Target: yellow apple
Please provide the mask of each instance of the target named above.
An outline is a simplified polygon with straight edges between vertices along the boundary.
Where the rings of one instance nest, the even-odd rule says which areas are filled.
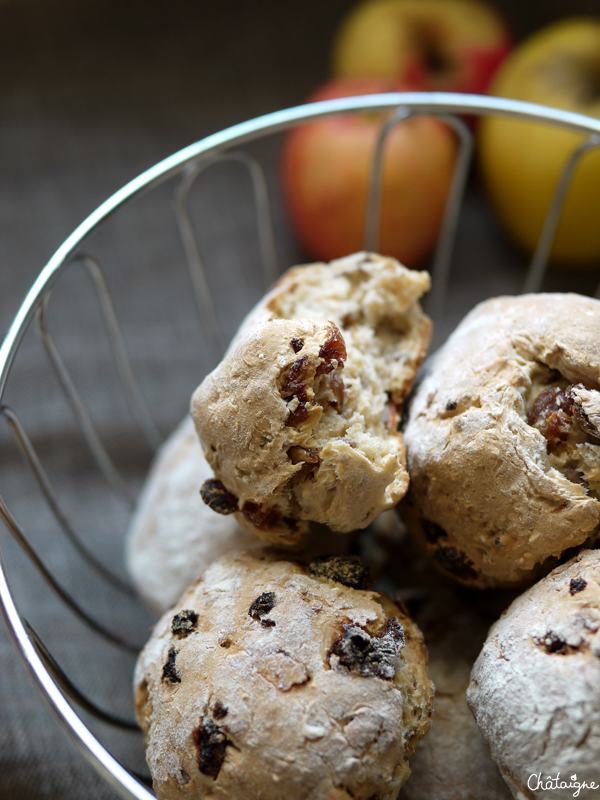
[[[302,125],[290,131],[284,142],[282,157],[282,179],[284,199],[294,231],[306,254],[313,259],[327,261],[362,249],[371,163],[382,120],[379,114],[346,114]],[[456,159],[457,143],[454,132],[439,119],[429,116],[416,116],[398,124],[390,134],[384,150],[381,212],[378,249],[381,253],[395,257],[408,266],[417,266],[432,250],[437,238]],[[329,82],[308,99],[314,101],[346,96],[395,91],[400,91],[396,83],[376,78],[340,79]]]
[[[345,77],[374,76],[405,81],[425,91],[449,91],[484,93],[493,74],[511,47],[511,40],[506,25],[494,8],[481,0],[363,0],[345,18],[335,36],[332,53],[332,68],[334,76]]]
[[[479,155],[483,178],[493,204],[504,227],[520,248],[530,254],[534,251],[545,216],[564,165],[585,137],[555,126],[490,116],[481,122],[479,133]],[[500,96],[539,103],[600,118],[600,20],[588,18],[564,19],[541,30],[525,41],[512,52],[499,70],[491,88],[492,93]],[[551,253],[554,262],[584,265],[600,258],[600,151],[591,151],[583,156],[577,168],[568,194]]]

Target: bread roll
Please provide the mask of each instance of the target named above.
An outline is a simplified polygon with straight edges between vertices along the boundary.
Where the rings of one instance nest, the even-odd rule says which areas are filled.
[[[559,567],[515,600],[491,630],[473,669],[468,701],[491,754],[516,797],[596,798],[600,787],[598,768],[600,764],[600,550],[585,550],[565,565]],[[588,787],[594,781],[596,789]]]
[[[478,305],[463,321],[435,357],[413,400],[405,433],[412,488],[401,510],[415,535],[421,540],[440,568],[462,582],[482,586],[523,584],[552,569],[562,554],[595,541],[600,531],[600,301],[572,294],[541,294],[492,299]]]
[[[255,551],[225,556],[213,563],[203,576],[157,624],[138,661],[135,674],[137,716],[146,738],[147,755],[158,800],[210,797],[221,800],[282,800],[372,800],[394,800],[409,771],[407,758],[429,727],[433,689],[426,672],[426,653],[421,634],[403,609],[381,594],[346,586],[358,578],[355,566],[346,571],[340,562],[303,567],[266,552]]]
[[[430,338],[430,323],[419,307],[418,298],[430,286],[427,274],[407,270],[392,259],[363,253],[327,264],[312,265],[291,269],[249,316],[220,366],[205,379],[193,395],[191,411],[206,458],[228,494],[240,523],[268,541],[278,543],[298,541],[312,520],[341,533],[365,527],[404,495],[408,485],[404,444],[398,429],[402,401],[410,389]]]

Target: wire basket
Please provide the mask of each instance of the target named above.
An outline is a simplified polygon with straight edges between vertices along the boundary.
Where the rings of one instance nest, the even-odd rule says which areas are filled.
[[[0,488],[0,515],[10,535],[3,539],[0,561],[0,598],[4,616],[21,660],[49,709],[76,747],[122,798],[146,800],[153,797],[144,765],[142,736],[133,717],[131,679],[136,653],[147,637],[151,620],[132,592],[122,567],[122,539],[153,452],[186,410],[192,390],[221,357],[224,342],[262,292],[293,259],[277,197],[272,158],[274,137],[298,124],[343,113],[386,112],[375,152],[365,226],[364,249],[376,251],[381,165],[385,138],[393,127],[415,114],[437,115],[455,129],[461,144],[441,231],[431,266],[433,289],[426,305],[441,339],[456,322],[457,309],[445,310],[452,272],[456,267],[455,245],[472,157],[472,133],[459,115],[501,115],[558,125],[588,135],[563,170],[532,261],[520,286],[484,279],[483,295],[539,290],[570,179],[584,153],[600,144],[600,120],[530,104],[495,98],[451,94],[397,93],[324,101],[270,114],[214,134],[164,160],[129,183],[94,211],[67,239],[43,269],[20,308],[0,350],[0,412],[6,423],[0,441],[4,453],[20,450],[23,470]],[[93,531],[68,511],[74,496],[85,499],[86,491],[101,508],[105,527]],[[60,631],[76,625],[85,668],[73,677],[66,666]],[[52,596],[64,610],[48,631],[35,628],[35,605]],[[153,274],[160,284],[149,288],[147,266],[135,257],[135,242],[142,239],[156,260],[170,266]],[[8,563],[21,558],[31,565],[31,583],[10,587]],[[221,196],[198,200],[204,171],[225,171],[222,185],[213,181],[211,190]],[[144,304],[150,290],[164,297],[164,316],[148,319]],[[95,401],[98,363],[111,382],[101,404]],[[84,305],[85,331],[69,322],[74,303]],[[19,368],[28,351],[37,348],[35,375]],[[53,439],[53,423],[68,414],[69,434]],[[90,609],[86,601],[92,581],[104,601]],[[254,211],[241,230],[236,211],[240,203]],[[208,227],[219,243],[212,251],[204,246],[201,232]],[[115,438],[119,438],[121,462],[114,460]],[[225,262],[237,265],[235,274],[225,269]],[[122,420],[116,431],[107,422]],[[152,363],[144,356],[152,349]]]

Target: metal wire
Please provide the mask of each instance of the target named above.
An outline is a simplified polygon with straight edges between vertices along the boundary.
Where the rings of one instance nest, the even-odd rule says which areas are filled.
[[[24,619],[24,626],[38,653],[44,662],[46,667],[64,693],[68,697],[84,710],[101,721],[122,729],[140,732],[140,728],[137,722],[125,719],[104,710],[85,696],[71,681],[49,652],[30,624]]]
[[[238,162],[245,167],[251,179],[256,213],[256,224],[265,288],[275,281],[278,275],[274,234],[267,183],[264,171],[258,160],[245,151],[235,151],[221,154],[201,163],[192,164],[185,169],[175,191],[173,199],[176,217],[200,316],[205,325],[214,350],[220,357],[223,353],[225,346],[224,336],[218,319],[196,235],[189,211],[189,198],[190,192],[199,175],[212,165],[230,161]]]
[[[178,180],[174,196],[174,210],[202,322],[216,352],[223,352],[223,338],[210,292],[207,270],[189,211],[189,195],[196,180],[207,167],[231,160],[241,163],[250,175],[256,212],[258,241],[266,282],[276,278],[277,266],[267,181],[257,159],[239,149],[242,145],[306,122],[349,113],[380,112],[390,115],[380,132],[374,155],[365,226],[365,248],[376,249],[381,189],[381,166],[386,137],[395,125],[415,114],[436,114],[456,131],[460,140],[459,154],[432,268],[434,289],[429,306],[435,318],[441,311],[448,284],[455,236],[473,148],[471,131],[457,115],[477,116],[486,114],[548,122],[589,136],[573,155],[559,180],[524,287],[528,291],[540,287],[557,224],[574,169],[584,152],[600,144],[600,121],[575,114],[517,101],[458,94],[395,93],[324,101],[266,115],[209,136],[152,167],[108,199],[71,234],[42,270],[18,312],[0,350],[0,412],[5,417],[55,520],[80,554],[106,580],[128,592],[128,588],[86,549],[61,509],[59,499],[16,413],[2,404],[11,369],[26,331],[37,316],[42,342],[87,445],[109,487],[130,504],[134,503],[128,486],[105,449],[77,389],[48,330],[49,296],[62,272],[74,264],[84,264],[91,276],[122,387],[130,404],[136,423],[153,449],[161,440],[135,379],[100,264],[92,255],[83,255],[83,246],[101,223],[127,203],[174,177]],[[78,749],[123,799],[148,800],[153,796],[144,785],[145,779],[124,768],[95,738],[66,699],[105,722],[130,730],[138,729],[135,723],[107,712],[79,691],[17,609],[0,551],[0,605],[9,630],[26,669],[54,717]],[[104,638],[134,653],[138,647],[102,626],[69,595],[47,569],[1,496],[0,519],[53,590],[78,617]]]
[[[105,566],[83,545],[74,529],[61,509],[57,496],[34,448],[22,425],[13,410],[6,406],[0,406],[0,413],[5,417],[19,447],[23,454],[54,517],[67,537],[85,561],[100,575],[116,589],[131,596],[135,595],[133,589]]]
[[[538,242],[523,288],[523,292],[539,292],[547,266],[552,245],[566,197],[575,169],[584,154],[600,145],[600,135],[593,134],[578,146],[567,161],[560,176],[553,198],[546,215]]]
[[[50,296],[50,291],[43,298],[38,311],[38,322],[39,334],[64,393],[70,404],[82,434],[88,446],[90,452],[109,486],[133,508],[135,501],[126,482],[121,475],[108,454],[97,433],[85,406],[54,342],[48,330],[47,323],[47,313]]]
[[[119,635],[109,630],[81,607],[77,601],[65,590],[48,569],[29,541],[23,530],[18,524],[6,505],[2,497],[0,495],[0,518],[27,556],[31,562],[54,592],[73,612],[82,621],[92,630],[99,634],[108,641],[134,654],[138,653],[143,643],[137,645],[123,638]]]

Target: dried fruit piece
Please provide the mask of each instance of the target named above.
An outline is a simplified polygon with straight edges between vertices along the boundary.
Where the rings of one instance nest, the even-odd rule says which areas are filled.
[[[265,509],[255,503],[247,501],[242,508],[242,512],[246,518],[254,524],[258,529],[266,531],[276,526],[281,521],[282,517],[281,513],[274,509],[267,508]]]
[[[473,564],[463,552],[451,547],[440,547],[434,553],[435,559],[442,568],[456,577],[465,580],[475,580],[478,576],[473,568]]]
[[[208,479],[202,485],[200,489],[200,494],[203,502],[216,512],[223,515],[228,515],[233,513],[238,510],[238,502],[236,497],[226,489],[223,483],[217,479]]]
[[[248,612],[249,616],[258,621],[265,627],[273,627],[276,623],[272,620],[263,618],[272,610],[276,603],[276,596],[274,592],[268,591],[261,594],[251,605]]]
[[[179,638],[184,638],[197,629],[198,614],[192,610],[187,609],[180,612],[174,616],[171,625],[171,630],[173,634]]]
[[[527,419],[529,425],[538,429],[547,440],[550,446],[566,440],[573,421],[573,400],[569,391],[570,387],[550,386],[539,393],[532,406]]]
[[[320,454],[320,448],[308,448],[297,446],[295,446],[288,449],[288,456],[293,464],[303,463],[315,465],[320,463],[319,452]]]
[[[228,713],[228,708],[220,701],[216,701],[213,707],[212,711],[214,719],[223,719]]]
[[[319,357],[325,360],[317,368],[316,375],[326,374],[332,372],[335,368],[343,369],[345,361],[347,357],[347,352],[344,339],[339,329],[336,325],[332,325],[330,337],[324,342],[319,351]]]
[[[344,634],[334,641],[328,653],[328,660],[331,666],[332,659],[338,664],[353,673],[368,677],[376,677],[386,680],[393,680],[398,658],[405,645],[404,629],[396,617],[389,618],[384,629],[378,636],[372,636],[362,628],[356,625],[346,625]]]
[[[553,632],[549,632],[543,637],[533,637],[533,640],[536,645],[544,649],[546,653],[554,655],[569,655],[575,653],[578,649],[577,647],[573,647],[566,642],[558,635]]]
[[[168,652],[168,658],[166,663],[164,664],[162,674],[162,680],[172,683],[181,683],[181,677],[179,672],[176,668],[175,663],[176,657],[179,651],[173,647],[171,647]]]
[[[581,577],[571,578],[569,589],[571,595],[574,595],[582,591],[587,587],[587,582]]]
[[[355,589],[367,589],[370,583],[370,576],[368,567],[363,563],[359,556],[353,555],[336,555],[316,558],[310,563],[308,569],[311,574],[317,577],[327,578]]]
[[[199,726],[191,732],[197,751],[197,761],[200,772],[216,780],[225,759],[227,746],[232,744],[222,729],[209,717],[205,717],[201,721]]]

